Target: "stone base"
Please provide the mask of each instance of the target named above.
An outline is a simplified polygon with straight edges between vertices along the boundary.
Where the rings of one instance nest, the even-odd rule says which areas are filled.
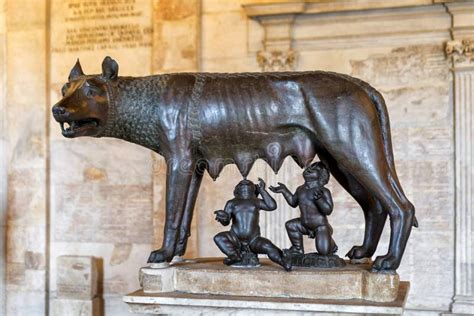
[[[399,276],[395,273],[373,273],[369,271],[370,266],[366,264],[353,265],[348,263],[345,267],[326,269],[295,267],[292,272],[286,272],[279,266],[267,259],[261,259],[261,267],[248,269],[228,267],[222,263],[222,258],[210,258],[206,259],[197,259],[193,262],[185,262],[172,264],[167,268],[158,269],[150,268],[140,268],[140,282],[144,293],[181,292],[181,293],[240,296],[294,298],[343,300],[356,299],[380,302],[390,302],[396,300],[399,293]]]
[[[270,298],[266,297],[192,294],[176,292],[170,292],[150,294],[139,290],[124,297],[124,301],[129,305],[130,312],[142,314],[193,315],[231,315],[235,316],[268,315],[326,315],[330,314],[345,315],[371,314],[378,315],[384,314],[395,315],[402,315],[409,288],[409,282],[400,282],[397,298],[392,302],[379,303],[362,300],[323,300],[288,298]]]
[[[473,315],[474,313],[474,298],[471,296],[462,296],[458,295],[454,297],[454,302],[451,307],[451,311],[453,314],[460,315]]]
[[[102,301],[99,297],[92,300],[69,299],[61,298],[57,298],[52,300],[51,305],[51,316],[62,316],[66,315],[71,316],[98,316],[103,315],[102,311]]]

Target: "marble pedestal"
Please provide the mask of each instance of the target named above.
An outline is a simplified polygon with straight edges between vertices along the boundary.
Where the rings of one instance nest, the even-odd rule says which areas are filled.
[[[187,262],[177,263],[165,268],[141,268],[140,273],[140,281],[142,289],[124,297],[124,301],[129,305],[131,312],[150,314],[179,314],[210,313],[214,315],[239,314],[276,314],[281,313],[298,315],[304,313],[324,314],[329,313],[356,314],[402,314],[410,283],[400,282],[397,274],[369,273],[369,265],[362,264],[356,265],[349,264],[345,267],[333,269],[316,269],[295,267],[293,272],[287,272],[268,260],[261,260],[261,268],[233,268],[222,265],[222,258],[209,258]]]

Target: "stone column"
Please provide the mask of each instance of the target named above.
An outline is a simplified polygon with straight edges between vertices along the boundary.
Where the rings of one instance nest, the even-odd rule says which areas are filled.
[[[452,313],[472,313],[474,309],[474,219],[473,215],[474,205],[474,171],[473,167],[474,155],[473,147],[474,131],[474,19],[474,4],[466,2],[446,5],[453,18],[452,27],[452,34],[453,40],[446,43],[446,50],[447,56],[452,58],[454,78],[454,102],[455,124],[455,174],[456,192],[455,201],[456,223],[456,234],[455,281],[455,294],[451,309]]]
[[[257,54],[257,61],[262,71],[287,71],[294,70],[296,55],[292,48],[292,36],[291,36],[295,14],[286,14],[279,16],[263,17],[259,19],[262,26],[264,27],[265,35],[263,42],[263,50],[260,50]]]
[[[5,13],[5,0],[0,0],[0,114],[0,195],[0,315],[6,314],[5,306],[6,302],[5,276],[6,258],[5,235],[6,237],[6,227],[7,187],[7,162],[6,158],[7,138],[6,118],[4,114],[6,110],[6,68],[7,64],[6,59],[6,36]]]
[[[290,71],[295,69],[296,53],[292,48],[292,31],[295,14],[283,14],[283,15],[264,17],[259,18],[260,23],[264,28],[265,34],[263,42],[263,50],[257,51],[257,61],[261,70],[266,72],[277,71]],[[293,217],[290,208],[282,195],[278,194],[275,198],[279,207],[276,212],[262,212],[262,234],[280,247],[290,247],[285,228],[285,223]],[[287,184],[295,170],[291,159],[286,159],[277,174],[269,166],[265,166],[264,170],[265,178],[267,185],[275,185],[278,181]],[[277,152],[282,149],[275,143],[274,151]]]
[[[264,32],[264,38],[262,42],[263,49],[257,53],[257,61],[262,71],[286,71],[295,70],[296,54],[292,47],[292,39],[293,25],[296,15],[304,12],[305,7],[304,3],[292,3],[258,4],[254,4],[242,5],[247,16],[255,19],[263,26]]]
[[[304,10],[304,4],[300,3],[281,3],[283,4],[261,5],[244,5],[244,10],[248,16],[256,19],[262,26],[264,30],[264,38],[262,42],[262,49],[257,52],[257,61],[261,71],[290,71],[295,70],[297,54],[292,48],[293,41],[292,37],[293,27],[295,16]],[[286,233],[285,226],[286,221],[294,217],[294,214],[281,194],[274,196],[278,206],[278,211],[269,213],[265,212],[261,212],[261,221],[262,235],[269,239],[280,247],[285,248],[290,246],[289,240]],[[282,165],[277,175],[267,164],[263,169],[264,177],[268,185],[274,185],[278,182],[282,182],[288,185],[291,181],[291,177],[295,174],[295,166],[291,158],[287,158]],[[280,150],[276,144],[274,151]]]

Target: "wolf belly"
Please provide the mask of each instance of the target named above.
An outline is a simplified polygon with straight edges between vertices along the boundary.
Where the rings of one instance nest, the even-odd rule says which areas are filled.
[[[282,163],[287,156],[292,156],[301,167],[309,164],[316,154],[314,130],[311,132],[308,108],[309,104],[305,100],[300,83],[296,77],[294,81],[286,81],[279,77],[269,78],[265,80],[261,78],[232,78],[232,84],[226,82],[226,78],[206,78],[205,89],[199,106],[200,110],[202,137],[199,148],[202,157],[208,164],[208,171],[212,178],[217,178],[223,167],[227,164],[235,163],[243,176],[247,176],[256,159],[264,159],[276,173],[280,168]]]

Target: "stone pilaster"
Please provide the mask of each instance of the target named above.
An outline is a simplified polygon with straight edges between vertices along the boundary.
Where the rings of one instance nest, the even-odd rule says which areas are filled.
[[[47,1],[42,0],[28,2],[28,7],[24,1],[7,0],[0,3],[4,3],[6,27],[6,57],[0,61],[7,60],[6,70],[8,74],[8,80],[4,86],[6,90],[6,101],[5,110],[1,112],[8,124],[6,129],[5,150],[7,169],[7,185],[8,187],[6,252],[6,278],[7,300],[6,305],[6,315],[42,315],[48,312],[48,279],[48,223],[47,130],[44,119],[50,112],[47,100]]]
[[[455,175],[456,181],[456,238],[455,295],[452,307],[452,311],[456,313],[468,313],[474,311],[474,230],[473,221],[474,199],[474,171],[472,163],[474,159],[473,145],[474,133],[474,67],[470,68],[458,68],[454,67],[455,105],[455,138],[456,154],[455,165],[456,171]]]
[[[473,167],[474,155],[473,147],[474,131],[474,22],[474,4],[470,2],[459,3],[447,4],[448,9],[452,17],[452,40],[447,42],[445,47],[447,56],[452,59],[453,64],[454,82],[455,143],[455,179],[456,183],[455,210],[456,214],[455,275],[455,293],[451,309],[454,314],[463,313],[470,314],[474,309],[474,222],[473,214],[474,206],[474,171]]]
[[[263,42],[263,50],[260,50],[257,54],[257,61],[262,71],[287,71],[294,70],[296,58],[296,52],[292,48],[292,32],[295,14],[285,14],[280,16],[261,17],[259,20],[265,31],[265,36]]]
[[[274,71],[291,71],[296,69],[297,52],[292,49],[293,37],[293,26],[296,15],[302,12],[304,8],[304,4],[298,3],[280,3],[282,4],[258,5],[251,5],[243,6],[245,11],[248,16],[257,20],[264,29],[264,37],[262,43],[262,49],[257,52],[256,59],[261,71],[269,72]],[[283,197],[279,193],[275,198],[279,207],[277,211],[268,213],[265,212],[261,214],[262,221],[261,223],[262,235],[269,239],[280,247],[290,247],[285,228],[285,222],[294,217],[293,213]],[[292,175],[294,174],[294,166],[290,161],[285,161],[277,175],[267,165],[263,171],[268,185],[275,185],[278,181],[288,184]]]
[[[295,16],[303,11],[305,6],[303,3],[280,3],[282,4],[258,5],[244,5],[243,7],[246,13],[249,17],[254,18],[261,24],[264,29],[264,38],[262,42],[263,49],[257,52],[257,61],[259,66],[262,71],[290,71],[295,69],[297,53],[292,48],[292,35]]]
[[[6,303],[5,273],[6,261],[6,249],[5,245],[6,225],[7,215],[6,217],[7,197],[7,159],[6,161],[7,135],[6,118],[4,115],[0,115],[0,237],[0,314],[2,315],[6,313],[5,307]],[[6,36],[5,13],[5,0],[0,0],[0,113],[5,113],[6,109],[6,69],[7,65],[5,55],[6,57]]]

